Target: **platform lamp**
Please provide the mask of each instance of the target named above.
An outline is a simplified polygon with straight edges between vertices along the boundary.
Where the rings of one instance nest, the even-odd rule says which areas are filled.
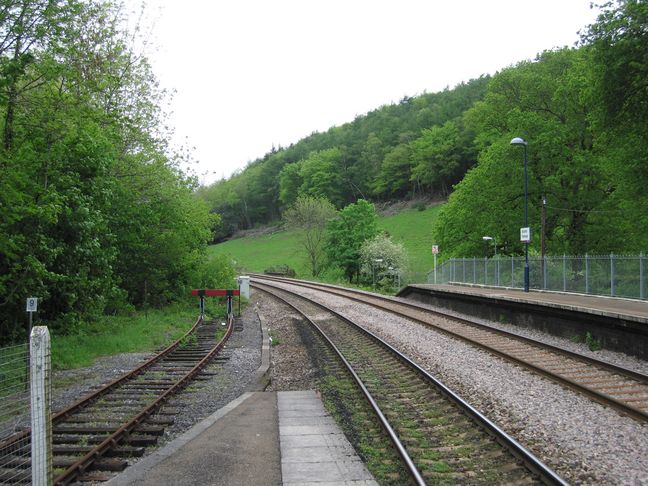
[[[497,248],[496,241],[495,237],[487,236],[482,236],[483,240],[488,241],[492,241],[494,246],[494,258],[496,261],[496,282],[499,287],[500,281],[500,272],[499,261],[497,258]]]
[[[488,236],[483,236],[483,240],[488,241],[493,241],[494,249],[494,256],[496,259],[497,255],[497,250],[496,241],[494,237]]]
[[[524,221],[524,227],[521,231],[521,239],[525,244],[525,256],[524,279],[524,291],[529,293],[529,270],[528,247],[530,240],[530,231],[528,225],[528,187],[527,164],[527,141],[519,137],[511,139],[510,145],[522,145],[524,148]]]
[[[381,258],[377,258],[372,260],[372,273],[373,277],[372,281],[374,289],[375,289],[375,264],[379,264],[383,262],[383,259]]]

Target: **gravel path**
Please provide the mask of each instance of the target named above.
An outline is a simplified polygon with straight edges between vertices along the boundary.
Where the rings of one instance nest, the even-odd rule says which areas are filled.
[[[364,325],[370,330],[396,346],[445,383],[573,484],[635,485],[648,484],[648,427],[588,399],[583,396],[519,367],[462,342],[431,331],[423,326],[362,304],[308,289],[299,288],[299,292],[328,305]],[[646,363],[634,363],[642,369]],[[617,356],[622,362],[627,357]]]

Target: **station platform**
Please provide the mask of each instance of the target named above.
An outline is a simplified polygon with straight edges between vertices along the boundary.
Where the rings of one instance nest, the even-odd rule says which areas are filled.
[[[406,287],[397,295],[405,297],[408,293],[408,287],[427,289],[439,292],[496,298],[517,302],[535,304],[573,311],[577,311],[619,318],[634,320],[648,324],[648,301],[641,300],[560,292],[532,290],[525,292],[521,289],[504,287],[491,287],[467,284],[449,284],[445,285],[425,284],[417,284]]]
[[[232,485],[287,486],[308,485],[329,486],[338,485],[361,486],[378,486],[367,469],[323,405],[316,392],[311,390],[283,392],[247,392],[162,448],[130,467],[107,483],[112,486],[125,485],[157,486],[161,484],[186,485]]]
[[[522,289],[464,284],[413,284],[402,289],[397,296],[408,299],[493,321],[532,328],[570,339],[583,339],[588,333],[601,342],[604,348],[633,355],[648,360],[648,301],[580,294],[532,290],[526,293]]]

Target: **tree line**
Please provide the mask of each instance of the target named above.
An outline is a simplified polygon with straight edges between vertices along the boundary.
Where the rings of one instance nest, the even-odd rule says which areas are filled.
[[[222,219],[215,239],[226,238],[235,231],[279,220],[300,196],[326,197],[338,210],[362,198],[374,202],[420,197],[449,198],[430,236],[441,246],[443,257],[485,255],[491,250],[481,236],[495,235],[499,254],[522,254],[518,231],[523,224],[523,166],[521,148],[509,145],[512,138],[521,137],[528,141],[529,218],[532,229],[532,251],[539,251],[541,210],[546,211],[545,238],[548,253],[583,253],[638,252],[648,248],[648,201],[646,159],[648,144],[647,116],[648,110],[648,4],[639,0],[619,0],[602,5],[596,22],[582,30],[579,46],[545,51],[532,60],[507,67],[491,77],[486,75],[438,93],[403,98],[399,103],[381,107],[346,124],[313,134],[288,147],[275,149],[231,177],[199,189],[198,193]]]
[[[84,321],[100,314],[119,312],[138,306],[159,305],[174,299],[191,283],[205,276],[200,265],[218,215],[211,214],[205,203],[194,196],[195,182],[178,168],[184,155],[172,152],[166,144],[162,106],[166,94],[159,89],[146,58],[133,50],[132,33],[124,30],[123,13],[116,2],[100,0],[0,0],[0,118],[2,125],[0,149],[0,343],[25,336],[25,299],[29,296],[40,297],[38,317],[58,331],[70,332],[78,329]]]

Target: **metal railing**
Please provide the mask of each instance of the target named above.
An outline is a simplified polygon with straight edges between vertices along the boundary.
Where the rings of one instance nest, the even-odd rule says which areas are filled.
[[[647,270],[647,259],[644,253],[637,255],[603,255],[529,257],[530,288],[537,289],[639,299],[648,299]],[[493,258],[454,258],[446,261],[427,274],[427,282],[442,284],[454,282],[518,288],[523,288],[525,257],[499,257]]]

